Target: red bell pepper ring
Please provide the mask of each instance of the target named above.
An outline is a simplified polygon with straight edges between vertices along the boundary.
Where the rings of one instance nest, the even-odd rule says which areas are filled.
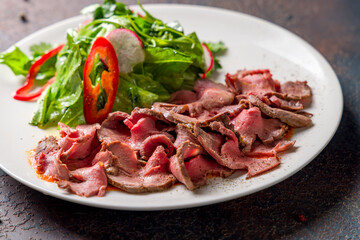
[[[115,50],[110,42],[106,38],[102,37],[98,37],[94,42],[91,49],[87,59],[85,63],[83,79],[84,89],[84,102],[83,107],[85,119],[88,124],[99,123],[103,121],[111,111],[114,103],[118,87],[119,77],[119,72],[118,61]],[[98,82],[93,88],[92,82],[89,76],[95,62],[95,58],[97,54],[106,67],[108,71],[103,71],[101,75],[101,85],[104,91],[106,92],[107,100],[104,107],[98,111],[97,107],[97,101],[99,97],[100,91],[100,85]]]
[[[15,93],[13,97],[14,99],[23,101],[27,101],[36,100],[46,88],[54,82],[55,78],[51,78],[48,82],[39,89],[37,91],[31,92],[29,91],[32,89],[37,75],[40,70],[41,66],[51,58],[59,53],[64,46],[64,44],[61,45],[51,50],[43,55],[36,61],[33,64],[30,68],[26,80],[25,85],[18,89]]]

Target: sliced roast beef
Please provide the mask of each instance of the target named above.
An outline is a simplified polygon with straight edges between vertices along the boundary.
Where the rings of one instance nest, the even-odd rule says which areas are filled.
[[[282,109],[295,111],[303,109],[303,105],[308,105],[311,101],[311,90],[307,83],[298,81],[294,82],[286,82],[280,85],[278,81],[273,79],[269,69],[263,70],[240,70],[234,74],[227,74],[225,81],[230,90],[236,94],[242,94],[238,96],[244,96],[251,94],[256,96],[269,106],[271,104]],[[271,97],[270,101],[266,98],[261,97],[265,95]]]
[[[37,173],[47,177],[51,180],[65,180],[69,179],[69,171],[66,165],[61,162],[60,157],[62,153],[62,150],[58,144],[56,138],[52,136],[49,136],[40,141],[37,146],[35,152],[34,160]]]
[[[98,162],[102,162],[103,163],[105,168],[110,167],[108,166],[112,165],[113,161],[116,160],[116,159],[113,154],[108,150],[106,149],[103,151],[98,152],[92,160],[91,165],[94,165],[98,163]]]
[[[195,125],[195,135],[198,137],[199,141],[205,150],[221,165],[227,167],[231,169],[243,169],[248,171],[247,177],[252,177],[260,174],[275,167],[280,163],[278,157],[255,158],[251,158],[244,155],[240,150],[238,146],[238,139],[233,131],[227,128],[220,122],[212,122],[210,125],[210,130],[215,131],[224,136],[224,143],[218,147],[218,143],[214,143],[213,136],[202,129],[197,125]]]
[[[309,114],[301,111],[311,100],[311,90],[306,82],[288,82],[280,85],[278,81],[273,79],[269,70],[264,70],[242,70],[234,74],[227,74],[226,79],[227,86],[204,79],[197,80],[193,91],[183,90],[173,93],[169,103],[154,103],[151,109],[143,108],[135,108],[130,115],[122,112],[111,113],[101,125],[80,125],[75,130],[59,122],[61,139],[49,137],[40,141],[35,151],[34,164],[38,173],[58,182],[59,187],[81,196],[104,195],[108,183],[130,193],[161,191],[170,187],[177,181],[182,182],[188,189],[192,190],[206,184],[208,175],[227,177],[236,169],[247,170],[247,177],[253,177],[273,168],[280,164],[279,154],[293,148],[295,142],[282,139],[289,126],[304,127],[313,125]]]
[[[209,121],[207,120],[216,117],[214,116],[226,115],[230,118],[232,118],[238,115],[242,110],[246,108],[247,107],[243,104],[238,104],[236,105],[232,105],[226,106],[219,108],[215,108],[211,110],[207,110],[205,111],[201,114],[196,117],[199,121]]]
[[[135,125],[133,125],[130,131],[131,133],[131,138],[130,143],[134,150],[140,150],[141,146],[145,140],[146,139],[151,136],[160,134],[162,135],[166,135],[171,141],[175,141],[174,140],[173,136],[166,132],[161,131],[156,128],[156,124],[154,119],[150,117],[144,117],[137,121]]]
[[[228,91],[228,90],[225,86],[206,79],[202,79],[196,81],[194,88],[196,92],[198,100],[194,102],[186,104],[180,105],[175,105],[171,110],[177,113],[183,113],[187,112],[190,117],[194,117],[200,114],[205,110],[210,110],[214,108],[217,108],[229,105],[233,102],[234,98],[234,94]]]
[[[288,126],[277,119],[267,119],[263,118],[263,129],[258,135],[258,136],[264,144],[268,144],[273,142],[276,140],[280,139],[284,136],[288,129]]]
[[[206,132],[196,123],[194,130],[195,134],[198,138],[199,141],[203,147],[220,165],[228,167],[231,169],[245,169],[245,165],[241,162],[237,163],[234,161],[237,159],[229,159],[225,156],[222,156],[222,150],[225,145],[231,145],[235,153],[239,153],[237,155],[241,156],[243,155],[240,151],[238,145],[238,140],[235,134],[230,130],[225,127],[222,123],[218,122],[214,122],[210,124],[210,132]]]
[[[46,137],[40,141],[39,141],[37,146],[35,150],[35,154],[37,158],[41,153],[46,154],[60,150],[60,146],[59,146],[57,141],[55,137],[53,136],[49,136],[47,137]]]
[[[65,159],[82,159],[90,155],[92,148],[91,150],[92,143],[96,134],[97,129],[101,128],[99,124],[87,125],[80,125],[73,129],[64,124],[59,121],[60,132],[59,130],[60,138],[58,141],[59,146],[63,149],[62,158]]]
[[[248,98],[251,103],[252,104],[258,107],[261,111],[262,112],[268,116],[274,118],[276,118],[292,127],[308,127],[312,125],[312,120],[308,117],[288,111],[282,109],[274,108],[271,107],[262,102],[258,97],[249,94]]]
[[[236,73],[232,75],[227,73],[225,81],[230,90],[236,94],[247,94],[250,92],[255,92],[258,94],[264,94],[264,93],[277,91],[279,88],[279,81],[273,80],[272,75],[268,69],[262,70],[240,70]]]
[[[155,126],[155,120],[149,117],[144,117],[146,118],[142,118],[133,125],[131,129],[131,146],[135,149],[139,149],[143,141],[148,137],[154,134],[160,133],[159,132]]]
[[[215,176],[225,178],[231,175],[234,171],[226,167],[222,166],[212,159],[206,156],[202,155],[198,155],[195,157],[190,159],[186,162],[185,163],[185,167],[187,171],[190,178],[196,187],[199,187],[205,185],[207,181],[208,176]]]
[[[198,115],[200,113],[204,110],[210,110],[214,108],[218,108],[229,105],[233,102],[234,98],[234,94],[230,93],[228,89],[224,85],[213,82],[209,80],[198,80],[195,84],[194,88],[197,93],[198,101],[193,103],[188,107],[190,116]]]
[[[66,164],[66,165],[70,171],[72,171],[80,168],[89,167],[93,165],[93,160],[101,148],[100,144],[99,146],[90,153],[90,155],[83,159],[69,159],[63,158],[61,159],[64,164]]]
[[[167,127],[168,124],[170,124],[166,119],[160,112],[156,111],[153,109],[144,108],[140,108],[136,107],[131,113],[131,114],[124,122],[130,129],[141,119],[146,118],[150,118],[154,120],[156,127],[160,130],[162,130],[162,127]]]
[[[265,95],[268,97],[272,105],[276,107],[281,108],[285,110],[296,111],[303,110],[304,106],[308,106],[312,101],[312,97],[311,88],[308,86],[306,81],[303,82],[299,81],[294,82],[291,81],[281,84],[281,90],[278,92],[267,92]],[[268,105],[270,105],[270,103],[265,101],[260,97],[255,94],[252,95],[255,95]]]
[[[140,171],[140,175],[144,176],[142,177],[152,176],[157,174],[161,174],[168,173],[167,169],[168,171],[169,160],[165,151],[165,148],[159,144],[153,152],[150,158],[145,165]]]
[[[207,176],[210,174],[217,176],[226,177],[232,174],[233,171],[227,168],[220,165],[213,160],[200,154],[203,151],[201,146],[193,143],[188,140],[181,144],[177,150],[176,155],[172,156],[170,160],[170,170],[175,177],[186,186],[189,190],[193,190],[205,184],[207,180]]]
[[[255,141],[252,147],[251,151],[245,153],[246,156],[258,158],[269,157],[274,157],[278,156],[279,153],[286,151],[290,149],[294,146],[295,142],[296,141],[279,140],[269,144],[265,145],[259,141]]]
[[[70,192],[76,194],[80,196],[88,197],[96,195],[99,196],[104,196],[106,191],[107,183],[107,178],[105,172],[104,165],[100,162],[91,167],[81,168],[71,172],[71,177],[81,182],[76,182],[68,180],[62,180],[57,183],[60,188],[66,189]]]
[[[299,111],[295,113],[305,116],[309,118],[312,118],[313,116],[313,114],[308,112],[303,111]]]
[[[203,94],[205,94],[207,90],[212,89],[216,89],[220,91],[229,91],[229,90],[224,84],[218,83],[215,82],[208,79],[198,79],[195,83],[194,87],[194,91],[196,92],[198,100],[199,99],[201,98]]]
[[[281,85],[281,93],[286,94],[286,98],[289,99],[299,100],[302,99],[311,98],[312,95],[311,88],[308,86],[306,81],[297,81],[295,82],[289,81],[282,84]]]
[[[187,142],[191,143],[196,146],[200,146],[200,144],[193,132],[193,127],[187,127],[187,126],[182,124],[178,124],[176,128],[176,139],[174,143],[175,148],[178,149],[179,149],[181,145],[185,142]],[[208,155],[206,151],[201,147],[199,148],[194,148],[194,149],[197,153],[198,149],[200,149],[200,152],[198,154]]]
[[[162,145],[164,148],[168,157],[172,156],[175,150],[174,145],[172,141],[167,135],[163,134],[156,134],[150,136],[146,138],[140,146],[140,154],[143,158],[147,159],[152,156],[153,152],[156,150],[157,146]]]
[[[252,108],[243,110],[240,114],[233,119],[232,119],[230,123],[234,126],[234,129],[239,135],[240,144],[244,147],[243,151],[246,152],[250,151],[252,145],[258,135],[262,134],[264,126],[264,124],[263,120],[261,116],[261,113],[258,108],[254,107]]]
[[[252,108],[244,110],[236,117],[230,122],[234,127],[234,131],[239,134],[239,140],[241,144],[244,148],[243,151],[244,153],[249,152],[253,143],[258,136],[262,141],[263,143],[268,144],[274,141],[283,137],[287,130],[287,126],[283,124],[277,119],[266,119],[261,116],[260,110],[256,107],[252,107]]]
[[[105,119],[101,125],[100,129],[98,131],[97,135],[100,141],[105,142],[120,141],[125,142],[129,142],[130,136],[130,129],[124,124],[124,120],[128,118],[130,116],[126,113],[121,112],[117,111],[119,112],[114,112],[109,114],[107,118],[108,119]]]
[[[269,98],[269,99],[271,102],[271,104],[278,108],[280,108],[285,110],[296,111],[301,110],[305,107],[298,101],[292,100],[285,100],[278,97],[274,95]]]
[[[171,98],[169,101],[169,103],[180,105],[178,104],[185,104],[194,102],[197,100],[196,93],[192,91],[186,90],[181,90],[177,91],[172,94],[171,93]]]
[[[115,141],[105,145],[106,150],[110,151],[113,155],[114,156],[113,163],[116,167],[116,171],[120,170],[120,171],[124,172],[129,175],[131,175],[139,169],[140,167],[138,163],[137,158],[136,151],[133,150],[129,144],[123,143],[119,141]]]
[[[185,159],[192,158],[190,157],[195,157],[197,154],[198,156],[201,151],[201,146],[199,145],[194,144],[189,141],[185,141],[187,142],[182,143],[177,150],[176,155],[172,156],[170,159],[170,169],[171,173],[175,176],[177,180],[184,184],[189,190],[193,190],[197,187],[193,182],[191,179],[185,166]]]
[[[114,161],[113,166],[107,168],[107,174],[108,180],[110,184],[119,188],[127,192],[134,193],[161,191],[166,189],[172,186],[176,182],[176,178],[172,174],[167,171],[169,161],[163,147],[162,146],[158,146],[144,167],[140,168],[139,166],[134,167],[132,171],[123,171],[123,166],[129,162],[133,162],[135,159],[127,160],[127,156],[118,156],[118,161]]]
[[[187,125],[190,127],[198,123],[202,126],[208,126],[210,122],[216,121],[229,122],[230,109],[229,112],[225,110],[216,115],[208,114],[210,115],[204,115],[200,118],[187,116],[187,115],[177,113],[170,108],[170,109],[165,105],[161,103],[156,103],[153,105],[153,109],[163,114],[166,119],[170,122],[174,123],[175,124],[182,124]],[[206,114],[208,113],[204,112],[199,115]]]
[[[145,109],[135,108],[130,116],[123,121],[124,123],[130,130],[129,139],[128,137],[127,142],[131,145],[134,150],[140,150],[141,145],[147,137],[155,135],[160,134],[166,135],[172,142],[174,140],[173,136],[166,132],[169,131],[174,130],[175,126],[172,126],[170,122],[165,119],[161,113],[151,109]]]
[[[152,110],[159,112],[169,121],[176,124],[180,123],[187,124],[194,124],[198,121],[197,120],[196,118],[181,114],[177,113],[172,110],[176,105],[164,103],[154,103],[152,107]]]
[[[188,141],[195,144],[200,145],[200,144],[191,129],[192,128],[190,128],[183,124],[177,124],[176,129],[176,139],[174,143],[174,147],[179,148],[181,144],[182,144],[186,141]]]
[[[201,127],[204,127],[209,126],[210,123],[215,121],[219,121],[224,123],[225,125],[229,126],[230,120],[232,118],[236,117],[242,110],[246,108],[247,107],[243,104],[239,104],[237,105],[233,105],[225,106],[221,108],[213,108],[215,109],[209,111],[207,110],[196,116],[197,121],[193,121],[192,123],[193,125],[196,123],[200,124]]]

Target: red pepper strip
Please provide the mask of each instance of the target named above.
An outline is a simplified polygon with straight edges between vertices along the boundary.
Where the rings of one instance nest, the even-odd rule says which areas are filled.
[[[110,42],[106,38],[102,37],[98,37],[94,42],[87,59],[85,63],[83,80],[84,82],[84,102],[83,107],[85,119],[88,124],[98,123],[103,121],[111,111],[114,103],[118,87],[119,69],[118,65],[118,61],[115,50]],[[97,110],[97,102],[100,92],[100,84],[98,83],[93,88],[92,82],[89,76],[94,64],[94,61],[97,54],[98,54],[102,62],[106,63],[107,71],[103,71],[101,75],[101,84],[106,93],[107,100],[103,109]]]
[[[64,44],[63,44],[53,49],[41,56],[41,58],[34,62],[34,64],[30,67],[25,84],[25,85],[18,89],[15,93],[13,97],[14,99],[23,101],[27,101],[34,100],[41,95],[41,94],[46,88],[47,87],[53,83],[55,79],[53,78],[51,79],[44,85],[38,90],[31,93],[30,91],[34,84],[36,76],[38,73],[42,65],[51,58],[59,53],[62,48],[63,48]]]

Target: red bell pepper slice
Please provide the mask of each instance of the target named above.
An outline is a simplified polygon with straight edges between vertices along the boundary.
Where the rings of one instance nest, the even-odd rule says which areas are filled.
[[[36,61],[33,64],[30,68],[26,80],[25,85],[18,89],[15,93],[13,97],[14,99],[23,101],[27,101],[36,100],[46,88],[54,82],[55,78],[55,77],[51,78],[48,82],[39,89],[37,91],[31,92],[30,91],[32,88],[34,84],[36,76],[38,73],[42,65],[46,62],[51,58],[59,53],[62,48],[63,48],[64,44],[61,45],[51,50],[43,55]]]
[[[85,63],[83,80],[84,86],[84,102],[83,107],[85,119],[88,124],[99,123],[103,121],[111,111],[114,103],[118,87],[119,77],[119,72],[118,61],[115,50],[110,42],[106,38],[102,37],[98,37],[94,42],[87,59]],[[95,63],[95,58],[97,54],[106,67],[108,71],[104,70],[101,74],[101,85],[106,94],[107,98],[105,105],[102,109],[98,110],[97,107],[97,101],[99,97],[100,91],[100,85],[98,82],[93,88],[92,82],[89,76],[93,67]]]

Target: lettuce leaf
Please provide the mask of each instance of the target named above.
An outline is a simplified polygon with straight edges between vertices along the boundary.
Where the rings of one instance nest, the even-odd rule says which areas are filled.
[[[170,95],[166,89],[158,82],[153,80],[150,76],[139,74],[132,73],[128,74],[121,74],[119,78],[119,85],[115,102],[112,111],[122,111],[130,113],[134,107],[151,107],[152,103],[158,101],[165,101],[169,99]]]
[[[183,75],[184,73],[189,67],[193,62],[190,56],[169,48],[157,48],[148,48],[146,52],[146,56],[144,64],[144,69],[145,73],[152,75],[155,81],[157,81],[163,85],[168,91],[173,92],[179,89],[182,85],[184,80]]]
[[[80,42],[76,43],[69,33],[67,37],[68,40],[67,44],[57,56],[56,69],[57,74],[55,81],[46,92],[46,94],[42,94],[38,107],[30,124],[43,128],[47,126],[55,125],[63,118],[65,113],[67,113],[66,119],[71,119],[75,112],[74,106],[78,106],[83,91],[82,77],[83,67],[83,59],[79,46]],[[73,114],[68,113],[70,107],[72,110]],[[81,108],[81,114],[83,115]]]
[[[12,71],[15,75],[27,75],[28,71],[31,66],[32,63],[28,56],[23,53],[18,47],[14,47],[8,51],[1,53],[0,54],[0,64],[3,64],[8,66]]]
[[[40,55],[41,57],[44,53],[52,48],[50,44],[41,43],[39,44],[30,46],[30,50],[33,56],[31,59],[17,47],[12,48],[6,52],[0,53],[0,63],[8,66],[12,71],[16,75],[21,75],[26,76],[31,66]],[[48,79],[52,78],[55,73],[55,69],[56,57],[53,57],[46,62],[40,69],[36,77],[36,83],[42,85],[46,83]]]
[[[48,51],[52,49],[52,45],[48,43],[42,42],[38,44],[32,44],[34,45],[30,46],[30,51],[32,52],[33,58],[35,58],[41,56]]]

